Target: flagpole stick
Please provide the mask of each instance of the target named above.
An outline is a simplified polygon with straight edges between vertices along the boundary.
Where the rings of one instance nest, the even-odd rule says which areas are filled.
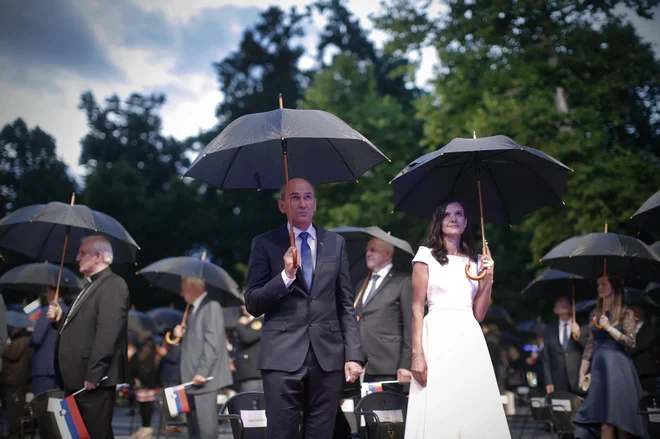
[[[61,312],[61,310],[58,304],[60,287],[63,270],[63,268],[69,237],[71,226],[66,226],[66,229],[63,247],[57,281],[56,285],[56,289],[54,298],[54,302],[56,309],[54,318],[56,319]],[[75,202],[75,191],[71,198],[70,205],[73,206]]]
[[[281,142],[283,153],[283,158],[285,177],[285,193],[283,199],[285,201],[287,221],[290,225],[290,230],[289,234],[290,242],[290,247],[294,248],[292,256],[294,266],[297,266],[298,259],[297,256],[297,249],[295,245],[295,237],[293,225],[290,219],[291,214],[290,209],[290,197],[289,174],[288,151],[288,147],[286,139],[282,136]],[[279,97],[279,104],[281,111],[283,108],[283,102],[282,95],[280,92]]]
[[[85,387],[82,388],[72,394],[71,396],[75,396],[87,390]],[[99,383],[107,379],[108,377],[109,376],[104,376],[99,382]]]

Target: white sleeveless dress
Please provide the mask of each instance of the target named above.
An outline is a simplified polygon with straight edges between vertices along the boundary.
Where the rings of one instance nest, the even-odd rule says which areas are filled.
[[[448,255],[448,264],[442,265],[433,257],[429,248],[421,246],[412,262],[428,264],[429,276],[427,295],[429,310],[423,324],[423,347],[427,363],[427,386],[422,388],[413,377],[410,388],[405,435],[405,439],[439,439],[443,438],[482,439],[510,439],[510,434],[492,364],[483,333],[473,314],[472,301],[477,292],[478,282],[466,278],[464,266],[470,261],[472,274],[477,274],[475,264],[466,257]]]

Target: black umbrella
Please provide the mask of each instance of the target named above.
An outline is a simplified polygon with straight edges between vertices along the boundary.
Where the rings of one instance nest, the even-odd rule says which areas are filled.
[[[494,324],[498,326],[501,331],[510,331],[515,332],[517,331],[515,321],[511,318],[509,314],[504,308],[496,306],[491,305],[488,310],[486,315],[482,323],[490,324]]]
[[[591,279],[596,279],[606,273],[631,278],[653,278],[660,273],[660,258],[643,242],[633,237],[611,233],[592,233],[587,235],[570,238],[556,246],[542,258],[542,262],[555,269],[559,269]]]
[[[650,297],[655,300],[660,300],[660,282],[650,282],[647,286],[644,291],[644,294],[649,296]]]
[[[144,276],[154,285],[179,294],[181,290],[181,281],[183,277],[189,277],[201,279],[205,282],[209,297],[218,301],[223,307],[243,305],[244,300],[235,281],[221,267],[206,261],[206,252],[204,252],[201,259],[189,257],[177,257],[167,258],[153,263],[136,273]],[[184,312],[180,325],[184,327],[190,305],[188,304]],[[172,339],[169,332],[165,338],[168,343],[173,344],[178,343],[178,339]]]
[[[134,310],[129,310],[128,315],[128,330],[136,333],[142,335],[149,333],[150,334],[154,332],[155,328],[154,323],[150,316],[140,311]]]
[[[181,321],[184,313],[180,310],[167,307],[162,307],[149,310],[145,313],[152,319],[156,333],[164,334],[169,331],[173,330]]]
[[[555,270],[551,269],[546,271],[531,282],[526,286],[522,293],[540,298],[555,300],[562,296],[567,296],[570,292],[574,300],[586,299],[594,296],[596,289],[595,283],[591,280],[560,270]]]
[[[535,149],[518,145],[508,137],[500,136],[469,139],[457,138],[439,150],[427,154],[417,159],[401,171],[392,181],[394,188],[395,210],[430,218],[438,206],[449,201],[462,201],[468,218],[481,218],[482,246],[486,245],[484,222],[511,224],[513,220],[545,206],[561,203],[565,181],[570,169],[550,156]],[[485,276],[485,270],[480,277]]]
[[[30,291],[45,286],[56,286],[59,273],[59,266],[49,263],[34,263],[17,266],[11,269],[0,277],[0,286],[7,288],[12,288]],[[60,284],[60,288],[65,288],[71,292],[77,292],[81,290],[84,285],[84,281],[68,268],[64,267]]]
[[[59,294],[60,280],[64,262],[75,262],[80,242],[84,237],[92,235],[102,235],[107,238],[112,246],[114,255],[113,262],[133,262],[139,246],[119,222],[107,215],[93,210],[83,205],[74,205],[75,193],[70,204],[58,202],[23,207],[9,214],[0,221],[0,247],[8,248],[24,254],[31,258],[41,261],[60,261],[60,272],[56,286],[56,301]]]
[[[660,305],[652,298],[647,294],[641,290],[635,288],[629,287],[625,287],[625,298],[626,302],[630,305],[636,304],[645,307],[649,311],[656,312],[660,311]]]
[[[365,258],[366,248],[369,241],[374,238],[380,239],[388,243],[394,247],[394,253],[392,262],[395,270],[409,273],[413,270],[411,262],[414,255],[413,250],[409,243],[399,238],[393,236],[376,226],[364,227],[357,227],[348,226],[331,229],[330,230],[343,236],[346,243],[348,256],[351,281],[355,286],[358,282],[363,281],[361,292],[366,285],[371,272],[367,267]]]
[[[283,109],[281,94],[279,110],[242,116],[231,123],[203,149],[184,176],[196,178],[224,190],[245,188],[268,189],[279,189],[284,183],[288,194],[289,175],[307,180],[312,184],[319,184],[355,180],[366,171],[387,158],[367,139],[336,116],[326,112],[315,110],[301,110]],[[295,247],[293,225],[290,232],[290,246]]]
[[[10,327],[21,328],[25,328],[34,327],[35,323],[30,320],[27,314],[21,311],[11,310],[6,310],[6,325]]]
[[[647,200],[643,204],[631,217],[631,218],[639,227],[641,231],[653,232],[654,231],[660,231],[660,191],[658,191]]]

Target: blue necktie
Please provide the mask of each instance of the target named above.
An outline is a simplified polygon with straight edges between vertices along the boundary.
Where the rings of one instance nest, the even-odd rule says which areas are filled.
[[[312,287],[313,273],[313,265],[312,258],[311,249],[307,241],[309,233],[305,232],[301,232],[299,235],[302,241],[301,246],[302,268],[305,280],[310,291]]]
[[[569,339],[567,323],[563,323],[564,328],[563,329],[563,341],[562,346],[564,351],[567,351],[568,347]]]

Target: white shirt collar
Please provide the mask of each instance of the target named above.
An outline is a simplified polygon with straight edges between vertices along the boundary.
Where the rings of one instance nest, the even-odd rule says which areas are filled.
[[[378,275],[379,277],[379,279],[384,279],[384,278],[389,272],[393,267],[393,263],[390,263],[377,272],[372,274],[372,276],[374,275]]]
[[[295,237],[297,240],[301,232],[307,232],[311,238],[315,241],[317,240],[317,233],[315,227],[311,223],[309,227],[307,230],[301,230],[294,226],[293,228]],[[291,227],[290,223],[287,223],[287,230],[290,231]]]
[[[194,301],[192,305],[194,308],[193,307],[193,312],[195,312],[199,307],[201,303],[207,295],[207,292],[205,291]]]
[[[559,326],[561,327],[565,324],[569,324],[567,325],[572,326],[572,322],[573,322],[572,318],[568,318],[570,319],[566,321],[564,321],[560,319],[559,322]]]

